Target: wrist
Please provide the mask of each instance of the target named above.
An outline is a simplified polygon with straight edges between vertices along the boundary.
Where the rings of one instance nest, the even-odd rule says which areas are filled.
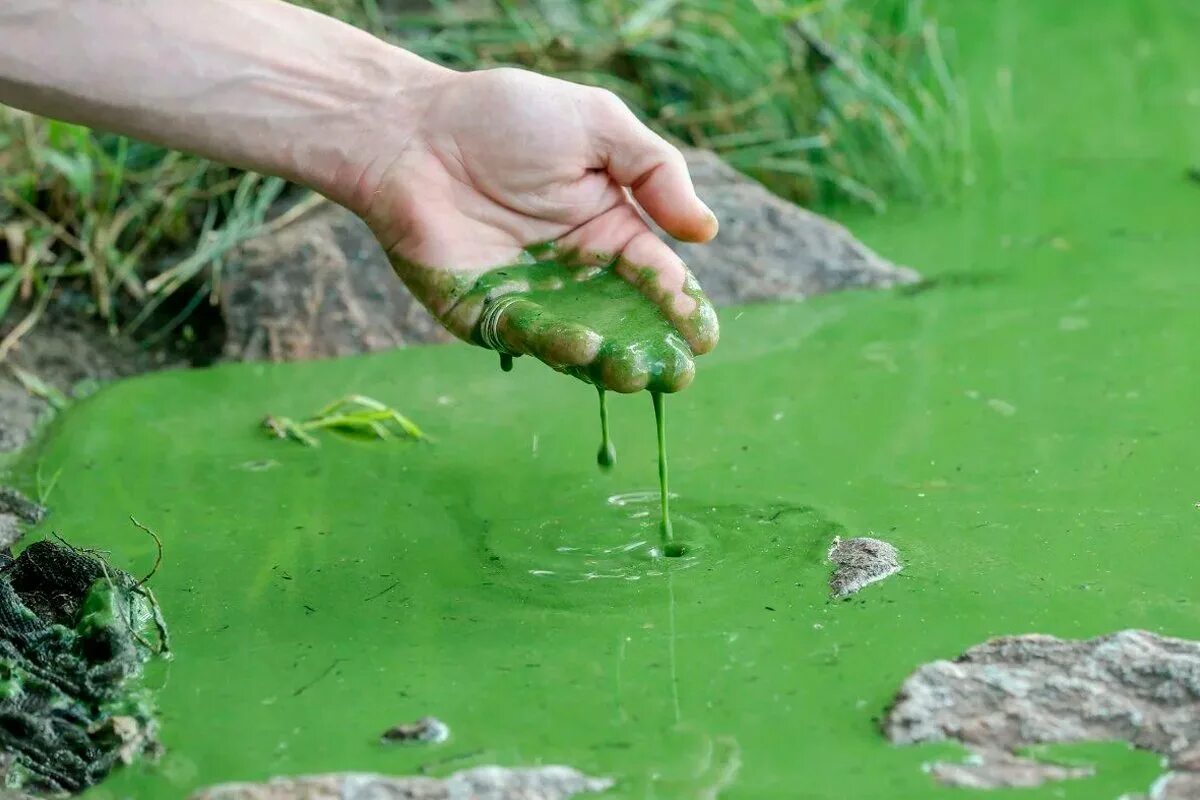
[[[368,54],[357,53],[342,79],[356,88],[348,93],[339,111],[339,122],[329,130],[315,130],[310,133],[326,150],[324,157],[312,160],[302,182],[360,215],[366,215],[384,176],[419,137],[422,120],[434,98],[458,73],[420,58],[398,47],[379,42],[380,47]]]

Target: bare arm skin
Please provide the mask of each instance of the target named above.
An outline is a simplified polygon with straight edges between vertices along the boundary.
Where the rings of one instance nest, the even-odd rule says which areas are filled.
[[[630,197],[670,234],[686,241],[706,241],[716,234],[717,221],[695,194],[682,156],[608,92],[513,69],[453,72],[333,19],[279,0],[10,0],[0,5],[0,101],[39,114],[129,135],[304,184],[366,218],[408,286],[454,334],[469,339],[480,309],[458,305],[464,287],[485,270],[517,262],[526,246],[550,241],[583,259],[621,257],[618,267],[664,310],[699,355],[717,343],[715,315],[681,262],[645,225]],[[638,270],[653,270],[651,286]],[[546,343],[528,342],[529,353]]]

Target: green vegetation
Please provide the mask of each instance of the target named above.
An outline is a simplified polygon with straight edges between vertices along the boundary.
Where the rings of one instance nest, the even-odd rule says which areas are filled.
[[[778,193],[805,204],[851,199],[881,210],[889,198],[921,199],[942,194],[963,179],[967,124],[965,106],[947,63],[942,32],[926,13],[922,0],[655,0],[591,0],[587,2],[493,0],[469,14],[446,2],[435,19],[399,18],[384,24],[413,50],[436,61],[463,68],[512,64],[613,90],[659,131],[679,142],[718,151],[730,164],[766,182]]]
[[[512,64],[611,88],[658,130],[682,143],[715,149],[734,165],[799,203],[812,204],[851,200],[879,209],[888,199],[937,197],[964,180],[967,134],[965,110],[944,54],[944,37],[918,0],[586,0],[489,0],[485,2],[433,2],[434,12],[416,15],[382,11],[374,0],[307,0],[307,4],[371,30],[438,61],[462,68]],[[181,333],[198,305],[216,299],[226,257],[238,243],[258,230],[286,184],[129,139],[0,109],[0,322],[22,321],[0,339],[0,362],[38,319],[52,294],[151,344]]]
[[[273,437],[292,440],[309,447],[317,447],[320,443],[310,433],[316,430],[331,430],[352,436],[385,440],[400,437],[428,441],[428,438],[416,424],[399,412],[374,399],[360,395],[351,395],[328,404],[307,420],[299,421],[286,417],[270,415],[264,418],[262,425]]]

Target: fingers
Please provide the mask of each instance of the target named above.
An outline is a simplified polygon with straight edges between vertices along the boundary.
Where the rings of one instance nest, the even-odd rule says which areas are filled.
[[[697,196],[684,157],[680,151],[646,126],[613,94],[601,91],[595,95],[594,128],[597,138],[598,155],[613,178],[623,186],[629,187],[638,203],[657,224],[676,239],[692,242],[706,242],[717,234],[718,223],[714,214]]]
[[[594,383],[619,393],[632,393],[647,389],[651,391],[671,393],[685,389],[692,381],[695,374],[694,360],[690,351],[682,340],[677,339],[648,347],[646,343],[637,343],[618,348],[605,348],[590,371]]]
[[[561,371],[590,365],[595,361],[601,349],[602,339],[599,334],[583,325],[567,320],[552,313],[536,302],[523,298],[516,298],[510,295],[500,299],[504,304],[496,322],[496,332],[503,348],[514,355],[528,354]]]
[[[679,258],[662,240],[648,230],[632,238],[624,249],[616,266],[618,274],[639,289],[642,294],[657,305],[670,322],[679,330],[694,354],[702,355],[711,351],[717,344],[719,337],[719,326],[715,310],[694,277]]]
[[[623,203],[559,240],[564,249],[585,258],[589,254],[604,254],[605,262],[618,255],[616,271],[659,307],[663,313],[681,333],[696,355],[711,352],[720,336],[715,310],[679,257],[649,229],[631,203]]]
[[[509,295],[490,302],[483,312],[480,324],[480,341],[485,346],[514,355],[530,355],[558,370],[580,377],[604,388],[623,393],[637,392],[646,389],[664,392],[676,392],[691,384],[695,371],[692,352],[683,339],[672,333],[665,341],[606,342],[600,334],[584,325],[559,316],[551,309],[527,298]]]

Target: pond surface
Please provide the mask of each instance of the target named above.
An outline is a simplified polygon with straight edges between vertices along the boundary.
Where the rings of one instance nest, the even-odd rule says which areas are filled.
[[[64,415],[24,466],[63,471],[47,525],[79,545],[109,548],[116,563],[140,574],[153,559],[152,543],[127,520],[131,513],[163,535],[167,559],[154,584],[173,630],[177,660],[156,676],[168,755],[157,768],[129,768],[89,797],[176,797],[210,782],[336,770],[445,773],[474,764],[564,763],[620,781],[613,798],[913,798],[957,793],[934,788],[920,765],[952,749],[888,747],[876,724],[901,681],[918,665],[999,635],[1033,631],[1080,638],[1132,627],[1200,639],[1199,318],[1200,186],[1184,176],[1200,159],[1200,6],[1184,0],[982,0],[945,6],[963,53],[978,141],[978,181],[959,204],[850,220],[869,244],[933,279],[921,292],[844,295],[723,312],[723,339],[688,390],[669,399],[673,508],[687,557],[653,558],[658,488],[650,397],[612,398],[612,430],[622,458],[611,473],[596,470],[595,390],[525,360],[503,375],[488,352],[453,345],[308,365],[248,366],[146,377],[112,386]],[[319,450],[267,439],[256,425],[266,413],[301,416],[350,391],[392,402],[437,438],[436,444],[360,443],[323,435]],[[828,601],[826,548],[835,534],[883,537],[901,549],[906,570],[844,602]],[[1158,759],[1112,745],[1071,749],[1101,762],[1097,778],[997,796],[1103,798],[1148,788]],[[428,713],[450,724],[451,740],[432,747],[382,747],[380,732]]]

